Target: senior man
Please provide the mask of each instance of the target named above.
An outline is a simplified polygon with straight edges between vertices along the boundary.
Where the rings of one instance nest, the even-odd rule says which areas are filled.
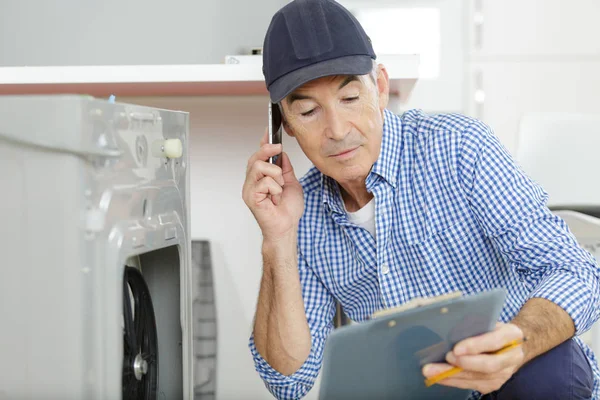
[[[271,101],[279,105],[286,133],[295,139],[314,166],[299,182],[285,151],[278,166],[266,161],[283,150],[281,145],[269,145],[265,136],[258,151],[250,157],[242,196],[262,230],[263,271],[250,347],[257,370],[270,391],[279,399],[302,398],[311,389],[321,365],[325,341],[331,330],[337,300],[352,320],[362,322],[379,309],[397,306],[415,297],[429,297],[459,290],[467,294],[502,287],[509,293],[496,330],[461,342],[446,357],[447,363],[425,365],[423,374],[427,378],[455,365],[464,370],[439,384],[474,390],[472,398],[503,399],[598,399],[600,371],[592,351],[577,337],[598,319],[600,271],[593,257],[577,245],[564,222],[548,210],[546,192],[521,171],[488,126],[478,120],[457,114],[427,115],[415,109],[398,116],[388,110],[389,82],[385,66],[377,63],[369,38],[353,15],[333,0],[294,0],[273,16],[263,44],[263,70]],[[524,335],[529,339],[523,346],[499,355],[487,354]]]

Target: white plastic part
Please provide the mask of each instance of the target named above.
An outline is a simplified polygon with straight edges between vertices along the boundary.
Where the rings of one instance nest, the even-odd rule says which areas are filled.
[[[158,140],[153,142],[151,150],[153,155],[156,157],[179,158],[183,156],[183,150],[182,143],[180,139],[167,139],[165,140]]]
[[[100,232],[104,229],[105,223],[105,213],[101,210],[97,208],[93,208],[88,210],[86,214],[86,230],[92,232]]]
[[[180,139],[167,139],[164,143],[164,152],[166,157],[171,158],[179,158],[183,155],[183,150],[182,143]]]

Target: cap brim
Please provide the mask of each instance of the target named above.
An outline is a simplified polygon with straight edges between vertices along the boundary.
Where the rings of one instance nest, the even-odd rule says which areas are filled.
[[[373,59],[367,55],[353,55],[324,61],[307,66],[291,72],[281,77],[272,83],[268,89],[272,103],[278,103],[297,88],[310,81],[327,76],[340,75],[364,75],[369,73],[373,67]]]

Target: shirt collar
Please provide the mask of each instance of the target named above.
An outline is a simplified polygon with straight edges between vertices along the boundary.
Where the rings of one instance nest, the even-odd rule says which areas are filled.
[[[366,182],[367,190],[371,191],[378,180],[378,176],[382,178],[390,185],[395,188],[397,184],[397,180],[402,139],[402,130],[401,119],[390,111],[386,109],[384,111],[384,121],[381,148],[379,157],[373,166],[367,178]],[[329,206],[331,210],[339,214],[345,214],[344,207],[342,203],[342,199],[338,184],[335,180],[322,174],[321,178],[323,198],[323,203]]]
[[[400,163],[400,157],[402,141],[402,126],[401,119],[390,111],[386,109],[384,111],[384,122],[381,148],[379,157],[372,167],[371,172],[367,178],[367,189],[370,190],[375,181],[373,175],[375,174],[386,180],[392,187],[396,188],[398,175],[398,171]]]
[[[337,183],[334,179],[321,173],[322,183],[323,203],[328,206],[334,212],[338,214],[345,214],[344,207],[342,203],[342,196]]]

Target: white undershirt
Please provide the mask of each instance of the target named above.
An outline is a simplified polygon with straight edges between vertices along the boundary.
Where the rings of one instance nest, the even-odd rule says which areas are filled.
[[[376,237],[375,230],[375,202],[374,197],[362,208],[355,212],[350,212],[346,211],[349,221],[369,231],[374,238]]]

